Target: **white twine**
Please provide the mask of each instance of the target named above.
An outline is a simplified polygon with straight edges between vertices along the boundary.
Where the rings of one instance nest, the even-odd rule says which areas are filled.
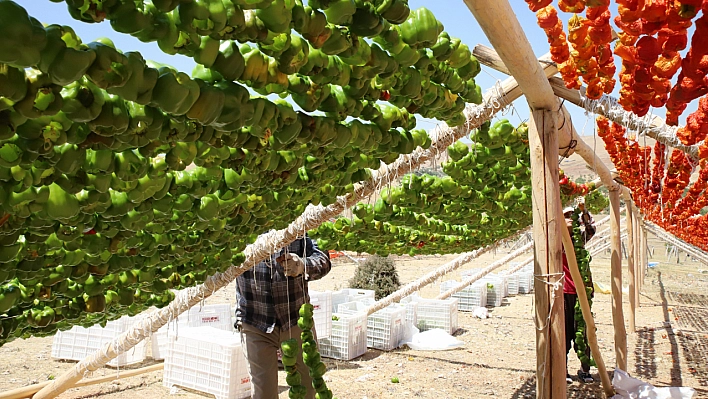
[[[640,117],[633,113],[623,109],[616,98],[603,94],[601,98],[597,100],[588,99],[584,94],[579,93],[582,107],[585,109],[586,115],[589,113],[598,113],[603,115],[609,119],[629,129],[635,130],[639,136],[647,136],[667,145],[680,150],[687,154],[693,161],[698,160],[698,148],[700,143],[689,146],[682,143],[677,134],[679,127],[667,125],[664,120],[655,116],[650,112],[644,116]]]

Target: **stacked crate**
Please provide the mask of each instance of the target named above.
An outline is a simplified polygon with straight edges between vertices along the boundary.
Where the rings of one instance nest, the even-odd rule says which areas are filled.
[[[251,384],[245,357],[239,334],[211,327],[194,327],[185,329],[176,334],[170,333],[168,337],[164,366],[163,385],[170,388],[174,386],[188,388],[214,395],[216,399],[238,399],[251,397]]]

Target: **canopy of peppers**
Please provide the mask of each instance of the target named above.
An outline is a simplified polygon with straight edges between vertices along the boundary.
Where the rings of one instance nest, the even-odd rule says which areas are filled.
[[[145,59],[139,52],[122,52],[108,38],[84,43],[70,26],[43,25],[12,0],[0,0],[0,297],[0,345],[13,339],[47,335],[77,325],[88,326],[170,303],[174,290],[194,285],[244,259],[243,249],[265,230],[285,228],[310,204],[330,204],[381,165],[432,143],[425,130],[415,129],[416,115],[441,120],[452,126],[463,124],[465,103],[481,103],[481,89],[473,80],[481,68],[467,46],[444,32],[442,24],[426,8],[410,11],[406,0],[259,0],[64,0],[71,16],[84,23],[110,23],[113,29],[147,42],[156,42],[164,53],[191,56],[198,65],[191,75]],[[353,218],[326,225],[314,232],[324,247],[351,248],[368,252],[419,253],[468,251],[504,237],[531,223],[525,130],[501,121],[476,130],[473,149],[458,143],[450,148],[445,178],[407,176],[402,187],[387,190],[376,204],[356,206]],[[265,96],[273,94],[281,97],[274,102]]]
[[[452,126],[463,123],[465,103],[481,103],[481,89],[473,80],[481,68],[467,46],[443,31],[443,25],[425,7],[411,12],[405,0],[311,0],[304,4],[299,0],[66,0],[69,15],[84,23],[109,23],[116,32],[129,34],[145,42],[156,42],[164,53],[191,56],[198,65],[191,75],[145,59],[140,53],[120,51],[109,38],[84,43],[70,26],[42,25],[14,1],[0,0],[0,251],[0,344],[19,337],[48,334],[77,325],[90,325],[169,303],[175,297],[170,289],[190,286],[243,260],[242,249],[267,229],[286,227],[309,203],[326,205],[353,189],[353,183],[368,179],[372,169],[432,143],[425,130],[415,129],[415,115],[438,119]],[[264,96],[276,93],[282,98],[273,102]]]

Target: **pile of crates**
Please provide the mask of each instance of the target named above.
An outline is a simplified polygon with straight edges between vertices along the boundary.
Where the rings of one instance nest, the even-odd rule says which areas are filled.
[[[408,303],[413,302],[417,303],[417,322],[416,326],[421,332],[432,329],[442,329],[449,334],[453,334],[458,328],[458,298],[451,298],[442,300],[434,299],[426,299],[415,294],[405,298],[400,303]]]
[[[460,291],[451,296],[458,299],[458,309],[461,311],[472,311],[477,307],[487,307],[487,292],[486,285],[479,282],[472,283],[474,284],[469,285]],[[443,293],[461,284],[454,280],[443,281],[440,287],[440,293]]]
[[[151,342],[152,358],[156,360],[160,360],[165,358],[165,356],[169,333],[174,333],[178,335],[184,330],[188,328],[209,326],[222,331],[233,332],[234,328],[232,319],[233,309],[229,304],[218,304],[204,305],[198,304],[174,320],[159,329],[151,336]]]
[[[318,345],[321,356],[341,360],[350,360],[365,354],[367,350],[367,317],[365,311],[353,314],[347,314],[333,313],[332,328],[329,337],[325,338],[318,337]]]
[[[497,307],[501,306],[503,298],[504,298],[506,293],[504,279],[492,275],[488,275],[479,280],[487,289],[487,307]]]
[[[310,301],[314,308],[313,317],[315,324],[315,328],[318,338],[326,338],[330,336],[332,328],[332,315],[333,311],[332,306],[332,291],[326,291],[320,292],[316,291],[309,291]]]
[[[383,350],[392,350],[398,347],[404,335],[406,326],[406,308],[397,304],[393,304],[372,314],[367,317],[367,347]],[[338,306],[338,314],[357,314],[365,311],[373,304],[373,299],[345,303]]]
[[[105,328],[98,325],[87,328],[76,326],[66,331],[59,331],[54,335],[51,353],[51,357],[55,359],[80,361],[89,355],[102,348],[108,343],[129,329],[143,317],[136,317],[124,316],[116,320],[107,322]],[[120,367],[142,362],[146,355],[146,341],[141,341],[134,347],[126,352],[120,354],[107,364],[112,367]]]
[[[195,327],[182,329],[179,333],[169,332],[164,365],[163,385],[170,388],[174,386],[188,388],[214,395],[216,399],[238,399],[251,397],[251,384],[239,334],[211,327]]]

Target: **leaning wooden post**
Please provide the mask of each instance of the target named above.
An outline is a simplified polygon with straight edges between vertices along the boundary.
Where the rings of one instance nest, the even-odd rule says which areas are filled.
[[[595,324],[590,307],[584,282],[579,270],[572,240],[570,233],[567,228],[562,228],[562,234],[563,246],[564,246],[569,269],[576,289],[578,299],[584,320],[586,324],[587,339],[591,349],[591,356],[595,361],[601,380],[603,388],[607,398],[611,398],[615,393],[610,379],[598,344]],[[564,219],[562,214],[559,214],[560,220]]]
[[[563,378],[566,373],[565,333],[564,328],[561,229],[565,227],[564,219],[557,216],[562,212],[560,201],[548,200],[552,198],[560,198],[558,182],[558,148],[556,136],[556,114],[549,110],[532,110],[529,128],[529,143],[531,151],[532,197],[535,251],[534,269],[535,315],[537,342],[537,398],[566,398],[566,384]]]
[[[614,335],[616,359],[616,368],[627,371],[627,341],[622,304],[622,275],[620,223],[620,190],[609,190],[610,207],[611,249],[611,272],[612,282],[611,286],[612,302],[612,311],[614,330]]]
[[[631,333],[636,331],[636,321],[635,317],[636,305],[635,297],[636,285],[636,267],[635,260],[636,248],[635,244],[636,222],[634,219],[634,214],[631,200],[626,200],[626,220],[628,239],[627,259],[628,269],[630,313],[629,317],[630,329]]]
[[[640,276],[638,277],[640,289],[640,292],[643,287],[645,275],[646,275],[648,266],[648,238],[647,233],[648,235],[647,229],[642,222],[641,231],[642,231],[641,248],[640,247],[642,261],[641,262],[642,267],[640,269]]]
[[[639,304],[640,288],[639,277],[641,274],[642,267],[641,258],[641,249],[642,237],[641,218],[635,205],[633,214],[634,228],[634,249],[635,257],[634,255],[635,264],[633,280],[635,289],[634,292],[634,296],[635,318]],[[636,332],[635,328],[632,332]]]

